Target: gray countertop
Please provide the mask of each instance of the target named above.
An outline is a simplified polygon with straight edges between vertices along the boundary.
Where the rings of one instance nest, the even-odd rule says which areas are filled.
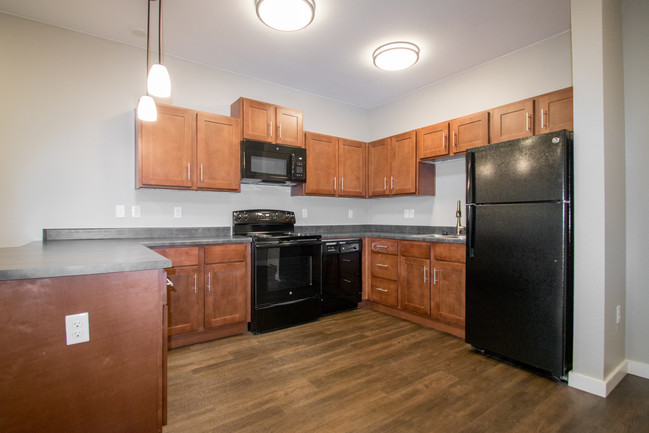
[[[0,281],[120,272],[167,268],[171,266],[171,261],[149,249],[153,247],[249,242],[250,238],[230,235],[229,228],[183,229],[144,229],[44,229],[44,241],[32,242],[20,247],[0,248]],[[443,228],[426,233],[407,227],[402,230],[399,226],[377,226],[378,230],[373,230],[373,226],[349,226],[337,231],[335,227],[300,227],[302,231],[310,230],[322,233],[323,239],[335,239],[368,237],[439,242],[464,243],[463,239],[436,238],[434,233],[443,233],[449,231]]]

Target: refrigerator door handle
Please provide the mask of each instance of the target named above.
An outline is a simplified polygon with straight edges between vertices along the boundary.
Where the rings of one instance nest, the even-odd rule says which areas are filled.
[[[467,192],[466,203],[475,203],[474,191],[475,173],[475,154],[469,151],[466,156],[466,190]]]
[[[467,254],[469,258],[474,258],[475,254],[475,242],[476,220],[476,216],[475,205],[471,204],[466,205],[467,213],[467,217],[466,221],[467,227],[466,233],[467,237],[466,241],[467,247]]]

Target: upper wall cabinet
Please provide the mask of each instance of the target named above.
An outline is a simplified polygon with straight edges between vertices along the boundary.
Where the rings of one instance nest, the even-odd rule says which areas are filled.
[[[373,197],[412,194],[417,193],[416,130],[368,143],[368,196]]]
[[[305,144],[307,151],[307,181],[304,187],[298,186],[293,188],[293,195],[299,195],[303,194],[348,197],[364,197],[365,193],[366,165],[366,143],[315,133],[305,132]]]
[[[468,148],[485,145],[489,143],[489,111],[485,111],[451,120],[450,123],[451,153],[452,155],[465,153]]]
[[[241,119],[241,138],[300,147],[304,147],[303,120],[303,115],[301,111],[244,98],[240,98],[231,105],[231,116]]]
[[[417,153],[419,159],[427,159],[437,157],[445,156],[449,155],[449,122],[442,122],[435,125],[428,126],[417,130]]]
[[[491,122],[490,129],[490,142],[493,143],[527,137],[534,135],[534,100],[530,98],[525,100],[509,104],[492,109],[490,115]]]
[[[535,98],[535,112],[536,116],[535,123],[535,133],[539,134],[557,131],[562,129],[573,130],[573,89],[571,87],[541,95]]]
[[[239,119],[162,104],[157,104],[158,120],[154,122],[144,122],[136,119],[136,149],[137,187],[183,189],[197,189],[231,191],[240,191],[240,126]]]

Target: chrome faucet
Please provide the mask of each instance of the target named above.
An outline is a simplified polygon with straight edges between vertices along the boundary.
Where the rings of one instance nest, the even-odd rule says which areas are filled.
[[[461,200],[457,200],[456,220],[457,218],[456,225],[456,234],[459,235],[461,234],[461,231],[466,229],[466,227],[461,225],[461,219],[462,215],[461,208]]]

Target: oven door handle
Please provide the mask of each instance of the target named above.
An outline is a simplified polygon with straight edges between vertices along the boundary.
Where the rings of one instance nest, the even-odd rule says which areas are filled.
[[[317,295],[309,297],[292,300],[284,302],[274,302],[266,304],[259,305],[255,308],[259,310],[266,308],[288,305],[297,303],[302,302],[307,299],[319,299],[321,294],[317,294]]]
[[[272,248],[280,247],[303,246],[321,246],[323,241],[304,240],[300,241],[299,239],[295,241],[281,242],[266,242],[258,243],[260,242],[255,243],[255,248]]]

